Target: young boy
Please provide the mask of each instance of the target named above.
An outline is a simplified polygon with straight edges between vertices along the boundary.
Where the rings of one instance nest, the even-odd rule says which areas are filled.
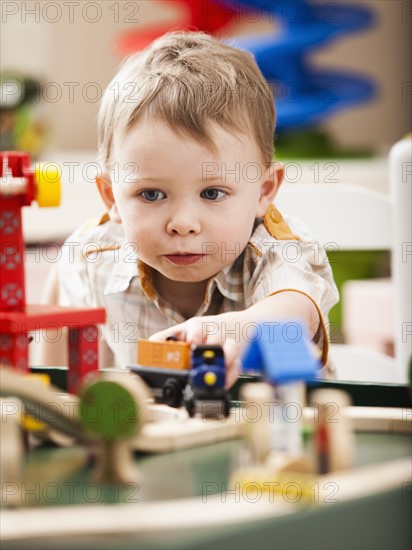
[[[252,330],[257,322],[300,318],[307,326],[326,363],[328,338],[325,323],[329,310],[339,298],[326,257],[319,259],[312,241],[295,225],[289,227],[272,203],[282,182],[283,172],[280,163],[272,163],[275,116],[273,100],[269,88],[252,57],[201,33],[171,33],[158,39],[147,49],[128,59],[105,91],[99,114],[99,153],[104,175],[96,181],[108,213],[97,223],[81,227],[68,240],[58,274],[59,302],[63,305],[103,306],[108,314],[103,336],[119,367],[135,363],[138,340],[142,338],[164,339],[171,335],[194,343],[206,342],[223,344],[229,372],[229,384],[235,380],[243,343],[252,337]],[[290,254],[291,243],[296,252]]]

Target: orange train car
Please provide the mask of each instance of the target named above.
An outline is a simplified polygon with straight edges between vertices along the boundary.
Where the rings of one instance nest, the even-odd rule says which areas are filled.
[[[137,364],[143,366],[154,367],[168,369],[189,370],[191,365],[191,347],[189,343],[172,339],[164,341],[153,341],[141,339],[138,344]]]
[[[224,387],[225,383],[225,366],[223,350],[220,346],[203,345],[199,346],[194,346],[184,341],[179,341],[172,337],[164,341],[139,340],[137,358],[137,365],[130,365],[129,369],[139,375],[151,389],[153,397],[159,402],[178,408],[182,405],[183,400],[190,416],[194,415],[198,409],[202,412],[205,402],[210,406],[205,409],[209,417],[211,414],[210,404],[215,404],[213,415],[228,416],[230,406],[228,397]]]
[[[137,365],[133,365],[129,367],[130,369],[141,377],[151,389],[153,395],[157,402],[165,403],[170,406],[178,408],[182,405],[183,399],[183,392],[188,382],[190,367],[191,369],[191,345],[183,341],[178,341],[172,337],[164,341],[152,341],[145,339],[139,340],[137,358]]]

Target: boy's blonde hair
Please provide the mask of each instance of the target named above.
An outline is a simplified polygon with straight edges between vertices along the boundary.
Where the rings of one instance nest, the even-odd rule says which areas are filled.
[[[275,123],[275,112],[273,98],[270,89],[252,56],[245,52],[224,44],[204,33],[172,32],[159,38],[143,51],[133,55],[127,59],[104,93],[98,117],[99,160],[107,172],[111,164],[114,139],[123,139],[136,122],[145,118],[161,120],[169,124],[174,131],[189,135],[209,148],[215,150],[210,133],[210,122],[215,123],[227,131],[253,136],[261,154],[263,162],[270,162],[273,155],[273,138]]]

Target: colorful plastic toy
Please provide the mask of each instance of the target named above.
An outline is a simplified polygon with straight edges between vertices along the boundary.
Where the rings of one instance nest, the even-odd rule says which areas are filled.
[[[242,359],[243,372],[260,374],[269,382],[276,385],[315,378],[318,370],[321,366],[320,362],[311,349],[311,341],[306,328],[300,321],[290,321],[257,324],[255,335],[248,347]]]
[[[130,31],[121,35],[117,44],[120,53],[127,55],[145,48],[156,38],[171,30],[185,30],[202,31],[218,35],[224,33],[229,24],[233,25],[240,21],[254,21],[258,17],[276,23],[270,33],[248,35],[230,36],[228,43],[252,53],[263,74],[273,88],[276,103],[277,119],[277,134],[282,134],[312,127],[339,111],[372,99],[376,92],[376,86],[372,79],[362,74],[353,74],[336,70],[319,70],[311,62],[311,53],[346,35],[366,29],[374,23],[373,10],[361,5],[331,2],[316,2],[305,0],[279,0],[272,2],[265,0],[211,0],[204,2],[197,0],[174,0],[172,3],[184,8],[184,14],[176,21]],[[320,146],[317,155],[322,154],[324,149]]]
[[[159,342],[143,339],[139,340],[137,361],[139,365],[163,368],[180,369],[186,370],[190,369],[190,344],[183,341],[177,341],[171,338],[166,341]]]
[[[189,376],[189,382],[184,391],[184,403],[190,417],[192,417],[199,411],[202,417],[228,417],[230,409],[230,402],[225,388],[226,376],[226,368],[223,350],[221,346],[201,345],[194,348],[192,352],[192,365]]]
[[[309,379],[315,379],[321,366],[320,360],[316,357],[308,332],[303,324],[298,321],[291,320],[282,322],[264,323],[256,327],[256,334],[245,353],[242,362],[244,372],[260,374],[264,380],[273,385],[273,396],[279,405],[273,409],[274,416],[271,427],[271,449],[287,453],[291,456],[298,456],[302,453],[301,422],[305,399],[304,382]]]
[[[122,33],[117,41],[116,46],[119,52],[125,56],[145,48],[154,40],[158,37],[171,30],[200,30],[211,33],[216,33],[225,28],[228,24],[232,22],[236,15],[236,9],[232,6],[224,6],[217,0],[208,0],[207,2],[196,0],[168,0],[167,4],[174,4],[182,10],[184,14],[180,19],[172,22],[156,24],[142,28],[141,25],[136,29]]]
[[[139,340],[138,348],[137,365],[130,366],[130,369],[141,377],[151,389],[154,396],[157,402],[164,403],[172,407],[178,408],[182,405],[183,397],[183,391],[188,381],[190,365],[190,345],[186,342],[176,341],[176,338],[170,338],[166,341],[152,341],[145,339]]]
[[[256,335],[245,354],[243,364],[247,371],[262,374],[266,382],[242,386],[242,398],[245,402],[245,408],[256,408],[257,414],[246,426],[245,434],[248,445],[248,462],[232,474],[231,486],[247,487],[254,483],[262,487],[272,485],[275,492],[287,499],[297,495],[288,493],[288,488],[299,487],[300,498],[308,502],[313,499],[313,486],[324,474],[351,467],[353,458],[353,436],[347,416],[349,401],[343,392],[335,390],[320,390],[312,394],[312,407],[315,413],[312,425],[314,436],[310,447],[302,446],[302,436],[310,427],[303,422],[308,422],[308,410],[305,406],[305,387],[304,382],[316,377],[319,362],[315,356],[309,335],[302,324],[297,321],[287,321],[280,323],[264,323],[257,327]]]
[[[197,346],[192,349],[189,343],[178,341],[171,338],[166,341],[152,341],[143,339],[139,341],[138,350],[138,365],[134,365],[129,368],[137,374],[149,385],[156,400],[172,407],[179,408],[184,400],[189,416],[194,416],[196,412],[202,412],[202,416],[229,416],[229,401],[225,389],[225,365],[223,351],[220,346]]]
[[[69,360],[68,391],[74,394],[81,379],[88,373],[98,369],[98,333],[97,323],[105,323],[105,310],[100,308],[69,308],[47,305],[26,305],[24,264],[25,246],[23,237],[21,209],[36,200],[40,206],[58,206],[60,199],[60,176],[57,166],[51,163],[39,165],[33,170],[30,166],[30,156],[23,152],[1,152],[0,157],[0,271],[1,275],[0,292],[0,363],[24,371],[28,371],[28,356],[29,332],[43,329],[69,327]]]
[[[23,150],[27,152],[33,157],[38,157],[46,146],[50,133],[50,127],[44,106],[43,89],[43,83],[19,72],[6,70],[0,72],[0,88],[2,92],[0,96],[0,144],[2,150]]]
[[[271,21],[276,21],[280,27],[270,33],[241,36],[230,39],[230,44],[252,53],[264,76],[273,87],[275,96],[277,115],[277,132],[281,134],[285,131],[312,126],[341,110],[369,100],[375,95],[375,86],[371,79],[361,74],[354,74],[333,70],[317,70],[310,60],[312,52],[341,37],[368,28],[373,23],[373,12],[367,7],[339,3],[315,2],[304,0],[268,2],[264,0],[220,0],[224,7],[234,8],[239,12],[256,9]]]
[[[345,413],[351,405],[350,397],[343,391],[335,389],[323,389],[312,392],[311,396],[312,404],[315,413],[314,424],[314,438],[315,466],[317,473],[322,474],[348,469],[353,466],[355,451],[355,444],[353,432],[350,420]]]

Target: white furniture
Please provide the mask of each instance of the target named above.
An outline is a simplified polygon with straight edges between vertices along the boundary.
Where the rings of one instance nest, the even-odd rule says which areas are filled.
[[[394,213],[393,224],[392,271],[395,290],[395,356],[397,360],[397,366],[403,379],[407,381],[407,369],[411,368],[412,330],[412,217],[411,213],[412,207],[412,137],[398,142],[392,149],[389,156],[390,176],[390,184],[392,207]]]
[[[379,250],[388,249],[392,251],[392,273],[394,289],[395,313],[395,359],[360,347],[335,344],[331,346],[330,358],[339,379],[357,381],[406,383],[408,379],[408,371],[412,345],[412,317],[411,313],[412,295],[412,231],[411,226],[412,152],[412,139],[404,139],[392,147],[389,157],[390,194],[386,194],[347,184],[314,184],[289,186],[281,191],[277,203],[281,211],[293,213],[302,218],[320,242],[321,246],[343,250]]]

